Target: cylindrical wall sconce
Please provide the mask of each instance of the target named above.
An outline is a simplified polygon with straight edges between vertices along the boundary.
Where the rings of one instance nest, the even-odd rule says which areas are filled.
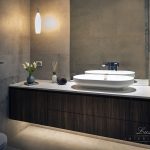
[[[36,34],[40,34],[41,32],[41,18],[40,13],[38,8],[37,11],[35,18],[35,32]]]

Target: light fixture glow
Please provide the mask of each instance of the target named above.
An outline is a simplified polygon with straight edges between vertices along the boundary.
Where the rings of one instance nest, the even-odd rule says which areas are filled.
[[[37,12],[35,18],[35,32],[36,34],[40,34],[41,32],[41,18],[39,10],[37,8]]]
[[[46,31],[53,31],[61,29],[60,28],[60,24],[58,20],[58,18],[55,18],[57,17],[50,15],[52,16],[46,16],[44,22],[44,26]]]

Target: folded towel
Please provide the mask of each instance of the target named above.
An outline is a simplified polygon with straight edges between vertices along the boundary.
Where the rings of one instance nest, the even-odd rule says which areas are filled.
[[[1,133],[0,134],[0,150],[5,150],[7,146],[7,136],[5,134]]]

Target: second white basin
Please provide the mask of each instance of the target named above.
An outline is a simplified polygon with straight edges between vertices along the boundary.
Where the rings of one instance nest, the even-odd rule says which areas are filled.
[[[73,77],[74,82],[78,85],[81,86],[100,87],[103,88],[125,88],[133,84],[134,82],[134,77],[129,76],[113,75],[102,75],[86,74],[80,74],[82,75],[77,75]]]
[[[89,70],[85,71],[85,74],[94,74],[107,75],[122,75],[135,77],[135,72],[131,71],[119,70],[115,71],[117,70]]]

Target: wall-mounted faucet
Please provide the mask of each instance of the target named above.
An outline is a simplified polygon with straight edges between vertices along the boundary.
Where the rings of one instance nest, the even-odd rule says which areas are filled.
[[[119,63],[117,62],[107,62],[103,64],[102,63],[102,67],[104,67],[108,70],[116,70],[117,72],[119,65]]]

